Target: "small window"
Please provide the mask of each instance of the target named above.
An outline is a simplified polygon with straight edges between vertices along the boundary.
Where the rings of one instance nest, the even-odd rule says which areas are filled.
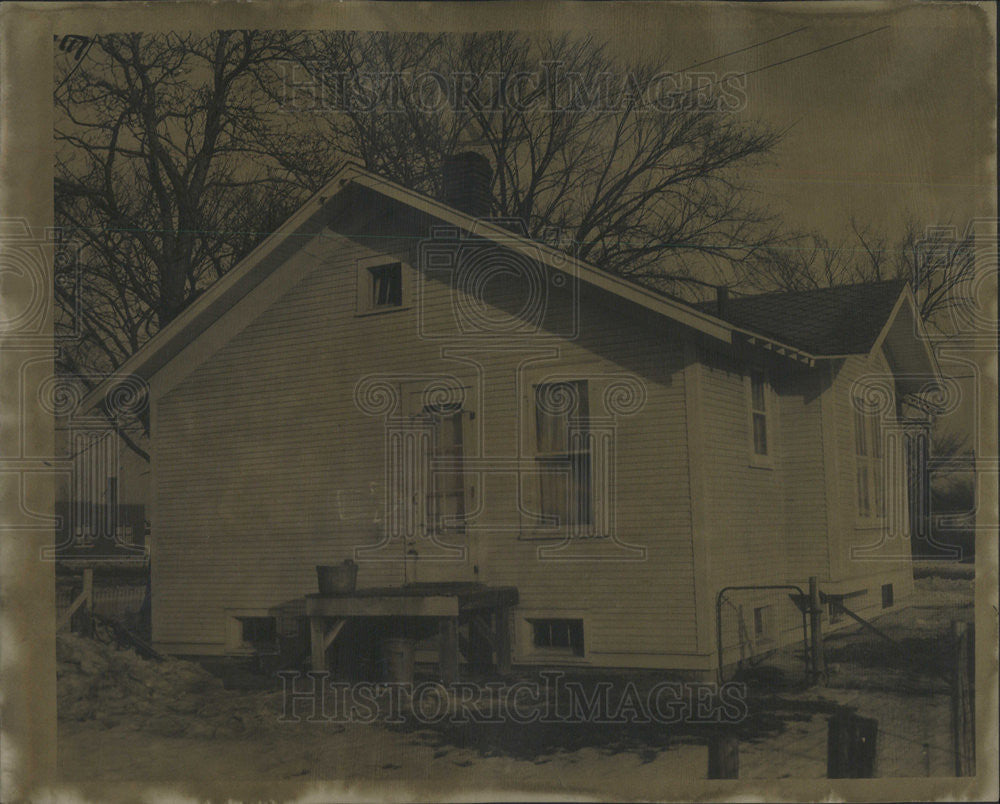
[[[533,629],[533,644],[535,648],[556,650],[578,656],[584,656],[583,620],[577,619],[538,619],[530,621]]]
[[[402,282],[402,264],[397,262],[388,264],[375,266],[368,268],[370,296],[370,310],[398,307],[402,306],[403,301]]]
[[[765,639],[771,637],[771,606],[768,605],[754,608],[754,633],[756,639]]]
[[[244,647],[252,648],[259,651],[273,649],[277,642],[277,623],[275,617],[265,616],[267,617],[240,617],[241,633],[241,640]]]
[[[889,583],[881,585],[882,601],[882,607],[883,609],[891,607],[894,601],[893,584]]]

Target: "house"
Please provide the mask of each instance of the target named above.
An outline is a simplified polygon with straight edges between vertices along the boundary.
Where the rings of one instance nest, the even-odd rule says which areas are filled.
[[[148,380],[151,391],[153,640],[157,649],[180,654],[239,654],[276,608],[316,590],[315,565],[356,560],[360,588],[446,580],[517,588],[518,602],[510,621],[515,664],[658,668],[695,674],[713,674],[720,659],[717,602],[724,587],[805,586],[814,575],[828,597],[848,599],[862,615],[899,605],[912,590],[902,426],[910,410],[922,411],[939,375],[908,287],[897,283],[718,300],[700,307],[639,287],[518,233],[514,222],[487,220],[489,165],[467,153],[446,162],[445,203],[411,191],[351,164],[126,363],[122,371]],[[793,637],[757,605],[749,638],[777,643]],[[723,661],[735,656],[740,636],[722,638]],[[114,386],[113,378],[84,401],[93,406]]]
[[[55,433],[58,453],[64,457],[59,464],[55,489],[56,541],[53,555],[58,563],[77,566],[127,563],[141,568],[146,562],[145,539],[149,468],[148,463],[128,445],[105,419],[88,418],[81,421],[72,415],[59,417]]]

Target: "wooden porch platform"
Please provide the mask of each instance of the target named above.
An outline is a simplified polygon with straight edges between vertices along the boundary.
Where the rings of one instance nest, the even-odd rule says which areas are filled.
[[[457,680],[460,654],[459,626],[468,625],[469,631],[465,652],[468,660],[483,662],[485,658],[502,672],[509,670],[511,658],[510,609],[518,603],[518,590],[514,587],[491,587],[477,583],[455,582],[451,583],[417,583],[394,587],[373,587],[357,589],[349,593],[331,594],[312,593],[306,595],[306,614],[309,618],[313,671],[327,670],[326,658],[327,650],[350,618],[428,618],[439,622],[439,657],[442,680],[447,683]]]

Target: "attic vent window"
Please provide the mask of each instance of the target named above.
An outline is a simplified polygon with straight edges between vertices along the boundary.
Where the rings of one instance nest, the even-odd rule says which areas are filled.
[[[402,265],[398,262],[369,268],[371,295],[371,305],[373,309],[392,307],[400,307],[402,303]]]
[[[356,264],[356,311],[358,315],[367,315],[405,309],[410,291],[408,275],[404,262],[386,255],[358,260]]]

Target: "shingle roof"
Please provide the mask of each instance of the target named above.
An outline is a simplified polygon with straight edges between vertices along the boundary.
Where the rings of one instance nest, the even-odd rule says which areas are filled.
[[[767,335],[818,356],[866,353],[870,350],[886,322],[905,285],[905,280],[889,280],[876,283],[849,285],[812,290],[779,292],[730,298],[721,317],[731,324]],[[696,305],[703,311],[717,315],[715,301]]]

